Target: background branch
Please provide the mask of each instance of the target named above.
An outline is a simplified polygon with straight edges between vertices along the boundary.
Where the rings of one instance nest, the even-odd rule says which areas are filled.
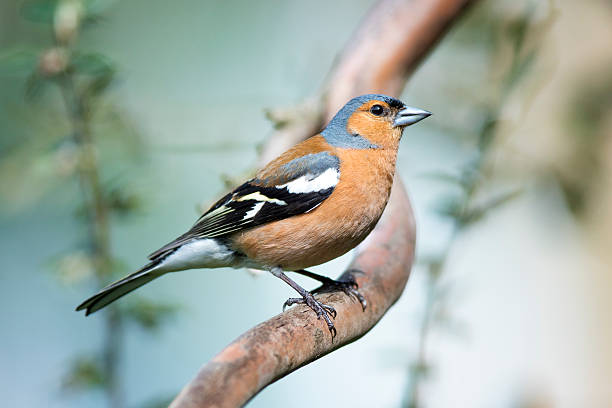
[[[355,259],[349,269],[356,269],[364,273],[355,275],[361,291],[368,301],[368,307],[364,313],[360,305],[343,294],[333,293],[320,296],[323,302],[332,306],[339,312],[335,324],[338,333],[333,343],[323,324],[304,306],[296,307],[256,326],[242,335],[202,368],[194,380],[187,384],[170,406],[175,408],[216,407],[231,407],[243,405],[270,383],[338,348],[359,338],[372,328],[400,296],[408,279],[414,255],[415,228],[412,210],[401,181],[396,177],[390,201],[381,220],[373,232],[359,248]],[[329,118],[350,98],[365,93],[383,93],[398,97],[409,75],[472,0],[381,0],[375,4],[343,50],[320,94],[295,108],[269,111],[267,116],[276,123],[276,130],[262,150],[259,165],[264,164],[296,143],[316,133]]]

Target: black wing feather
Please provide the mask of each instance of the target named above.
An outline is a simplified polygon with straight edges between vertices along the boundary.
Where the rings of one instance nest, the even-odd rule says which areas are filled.
[[[270,179],[265,177],[252,179],[243,184],[222,198],[200,217],[190,230],[173,241],[148,256],[150,260],[158,260],[190,240],[200,238],[223,238],[235,232],[270,222],[309,212],[318,206],[328,197],[332,194],[335,184],[328,188],[315,191],[299,192],[290,192],[286,186],[290,182],[304,176],[306,182],[313,180],[327,170],[334,169],[339,180],[339,158],[328,151],[304,155],[276,168],[275,178]],[[252,214],[247,214],[251,211],[255,211],[259,205],[258,211]]]
[[[334,186],[323,190],[304,193],[290,193],[287,188],[268,187],[256,185],[252,180],[240,186],[231,193],[225,196],[211,207],[206,213],[202,215],[190,230],[173,241],[151,254],[148,259],[153,260],[164,256],[170,251],[195,238],[222,238],[235,232],[308,212],[320,205],[333,192]],[[263,201],[255,199],[240,199],[255,193],[272,200],[276,200],[286,203],[282,205],[275,201]],[[245,219],[246,214],[260,202],[264,203],[260,210],[253,217]]]

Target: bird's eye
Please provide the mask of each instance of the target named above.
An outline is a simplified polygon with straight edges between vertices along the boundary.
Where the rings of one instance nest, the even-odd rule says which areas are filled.
[[[376,116],[381,116],[384,112],[384,108],[380,105],[376,104],[371,107],[370,110],[371,113]]]

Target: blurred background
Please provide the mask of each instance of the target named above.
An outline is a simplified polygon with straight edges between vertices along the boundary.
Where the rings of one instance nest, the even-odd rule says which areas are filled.
[[[72,309],[101,286],[141,266],[147,254],[184,231],[232,182],[252,173],[258,149],[274,129],[265,114],[267,109],[294,105],[319,91],[334,59],[360,21],[376,3],[372,0],[289,2],[110,0],[6,1],[0,2],[0,258],[4,262],[0,272],[0,379],[5,407],[164,407],[201,366],[243,331],[278,313],[292,290],[272,277],[228,269],[189,271],[160,279],[118,302],[115,307],[85,318]],[[313,406],[394,407],[612,407],[612,250],[612,3],[603,0],[575,1],[498,0],[477,2],[449,32],[411,78],[400,99],[435,113],[431,118],[405,131],[397,166],[410,192],[417,219],[417,262],[403,296],[376,327],[362,339],[303,368],[263,390],[249,407]],[[337,277],[351,259],[350,254],[312,270]]]

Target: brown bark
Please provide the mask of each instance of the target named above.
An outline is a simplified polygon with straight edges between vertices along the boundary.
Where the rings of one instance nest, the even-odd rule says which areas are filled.
[[[280,125],[278,130],[271,135],[266,147],[260,156],[259,165],[263,166],[278,155],[304,139],[318,132],[327,121],[351,98],[366,93],[381,93],[393,96],[399,96],[409,76],[447,30],[475,0],[381,0],[374,5],[354,33],[335,63],[321,92],[317,95],[292,108],[275,109],[268,112],[269,118]]]
[[[342,293],[322,294],[319,299],[335,308],[338,313],[335,323],[338,335],[332,340],[325,324],[307,306],[297,306],[258,325],[242,335],[202,368],[196,377],[184,388],[170,406],[176,408],[233,407],[243,405],[269,384],[297,369],[361,337],[373,327],[401,295],[409,276],[414,256],[415,226],[411,206],[401,181],[396,177],[389,204],[376,228],[358,249],[350,268],[363,272],[355,275],[361,292],[369,303],[364,312],[359,303]],[[294,144],[318,131],[324,120],[329,119],[349,98],[366,93],[384,93],[395,97],[400,93],[409,75],[472,0],[381,0],[374,5],[339,57],[322,94],[292,110],[272,111],[268,116],[281,124],[261,154],[262,165]]]
[[[351,266],[364,273],[355,275],[359,284],[361,293],[368,300],[368,306],[364,312],[359,302],[338,292],[316,296],[326,304],[333,305],[338,314],[334,322],[338,333],[332,342],[330,334],[323,320],[317,320],[312,310],[305,306],[297,306],[258,325],[242,335],[202,368],[195,379],[188,384],[174,401],[171,407],[240,407],[267,385],[300,367],[362,336],[374,326],[388,309],[399,297],[407,281],[414,254],[414,222],[409,202],[400,184],[393,191],[394,198],[386,210],[384,218],[368,239],[367,249],[359,252]]]

